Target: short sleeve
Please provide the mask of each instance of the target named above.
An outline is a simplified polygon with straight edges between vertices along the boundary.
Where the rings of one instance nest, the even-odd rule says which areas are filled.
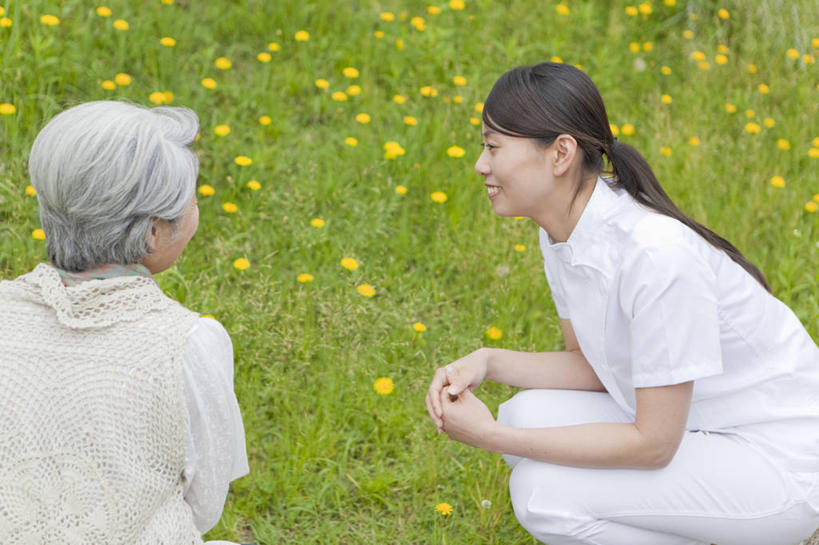
[[[722,364],[716,278],[707,263],[691,249],[683,245],[643,248],[622,275],[620,294],[623,311],[630,317],[630,336],[632,367],[632,381],[635,388],[673,385],[723,373]]]
[[[197,529],[204,533],[214,526],[221,516],[230,482],[249,472],[243,423],[238,403],[234,391],[233,349],[229,335],[219,321],[201,317],[188,334],[183,369],[186,403],[190,423],[185,467],[183,471],[184,499],[191,507]]]
[[[559,265],[557,258],[550,249],[547,234],[542,228],[539,231],[539,241],[544,261],[544,270],[557,313],[560,319],[569,319],[569,314],[558,269]]]

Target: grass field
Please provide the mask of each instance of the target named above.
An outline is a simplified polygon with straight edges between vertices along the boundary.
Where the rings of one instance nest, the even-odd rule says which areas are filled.
[[[187,306],[221,320],[233,337],[236,359],[236,387],[246,426],[252,474],[234,483],[221,523],[207,536],[263,544],[282,543],[533,543],[516,522],[506,492],[508,472],[499,456],[477,451],[437,435],[425,412],[423,396],[435,368],[484,345],[536,351],[561,350],[560,330],[543,273],[536,227],[529,221],[494,216],[473,165],[479,151],[479,106],[498,76],[513,66],[553,59],[580,65],[598,85],[620,138],[641,149],[670,195],[683,210],[730,240],[765,272],[776,296],[792,307],[815,339],[819,338],[819,175],[819,4],[815,1],[580,1],[357,2],[112,0],[103,6],[83,1],[0,1],[0,278],[15,278],[45,259],[35,196],[29,195],[26,162],[33,138],[48,118],[69,105],[101,98],[189,106],[201,118],[200,228],[178,264],[158,278],[164,291]],[[478,393],[494,410],[513,390],[488,383]],[[381,376],[392,380],[392,393],[378,394],[373,385]],[[435,510],[444,501],[454,507],[447,517]],[[486,336],[492,326],[503,334],[498,340]]]

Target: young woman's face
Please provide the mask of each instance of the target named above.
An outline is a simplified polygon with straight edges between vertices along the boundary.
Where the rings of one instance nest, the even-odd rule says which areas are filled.
[[[483,126],[483,150],[475,165],[476,172],[484,177],[484,183],[488,191],[488,196],[495,212],[501,216],[520,216],[533,217],[543,210],[543,206],[548,203],[555,189],[554,177],[550,165],[552,154],[550,147],[544,147],[534,139],[508,136]]]

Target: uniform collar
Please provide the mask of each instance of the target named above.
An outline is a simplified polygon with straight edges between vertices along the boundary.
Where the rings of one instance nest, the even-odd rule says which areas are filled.
[[[609,219],[623,206],[632,201],[626,191],[615,188],[610,180],[598,176],[593,192],[572,232],[566,242],[556,242],[546,233],[546,246],[562,261],[570,265],[584,264],[598,268],[602,267],[601,259],[605,258],[611,245],[606,242],[610,235],[613,226]]]

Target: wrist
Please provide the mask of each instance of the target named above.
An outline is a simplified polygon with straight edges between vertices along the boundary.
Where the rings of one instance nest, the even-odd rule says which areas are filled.
[[[496,377],[496,369],[499,349],[495,348],[485,347],[480,349],[483,353],[484,356],[486,369],[485,378],[497,382]]]

